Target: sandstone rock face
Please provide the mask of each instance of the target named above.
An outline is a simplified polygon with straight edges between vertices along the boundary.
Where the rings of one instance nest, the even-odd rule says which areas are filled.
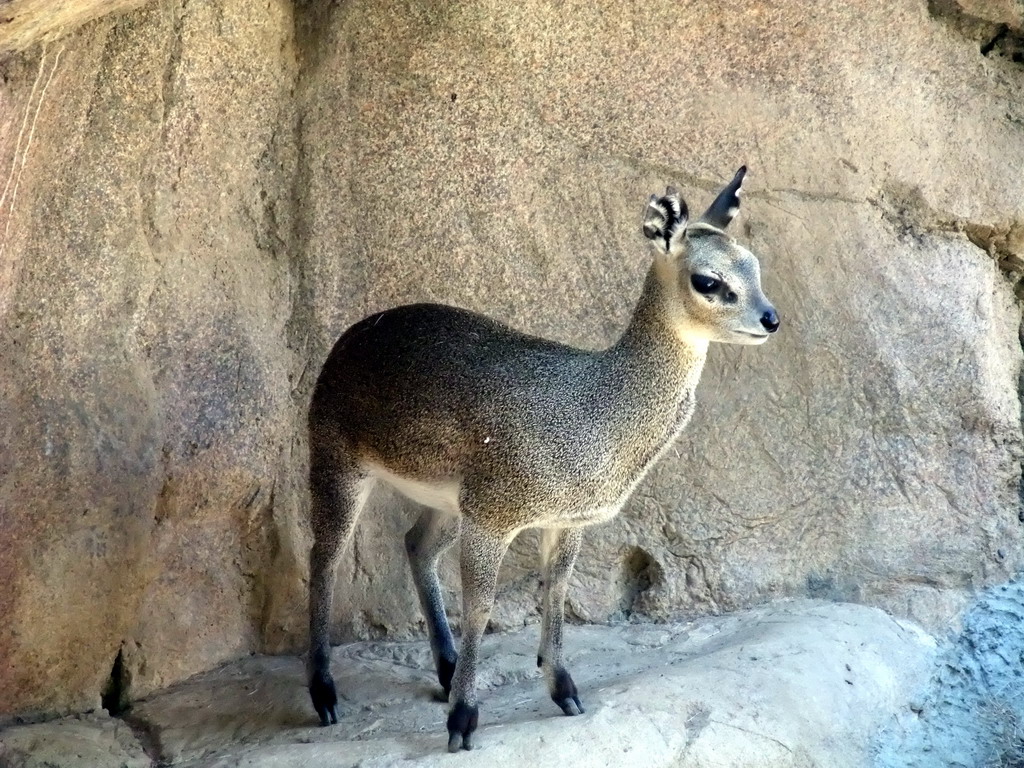
[[[744,161],[753,168],[736,234],[762,257],[765,289],[783,316],[783,330],[764,348],[713,348],[692,424],[617,521],[590,532],[571,591],[569,612],[584,621],[720,612],[791,594],[859,601],[942,628],[977,586],[1004,580],[1024,564],[1020,516],[1019,310],[1013,292],[1023,270],[1024,71],[1013,59],[1013,20],[963,5],[853,2],[808,13],[804,3],[623,4],[465,3],[290,3],[285,0],[180,0],[106,18],[0,63],[0,583],[0,713],[97,707],[104,690],[137,696],[252,650],[295,651],[305,639],[304,409],[317,372],[337,334],[370,311],[410,301],[444,301],[480,310],[528,331],[587,346],[607,345],[623,327],[648,261],[637,223],[646,196],[675,181],[697,210]],[[413,511],[383,493],[370,502],[338,579],[337,637],[414,637],[422,628],[399,540]],[[512,628],[536,617],[535,536],[525,534],[507,558],[494,625]],[[965,31],[962,17],[1007,25],[1001,42],[987,49]]]
[[[0,54],[24,50],[39,42],[47,43],[60,38],[91,20],[110,14],[128,11],[143,4],[149,0],[5,0],[0,14]]]
[[[289,275],[279,230],[288,231],[290,207],[275,207],[294,170],[294,147],[275,138],[291,117],[295,64],[282,58],[291,41],[291,9],[282,2],[254,13],[243,4],[158,7],[94,25],[30,58],[8,60],[0,136],[7,193],[0,214],[2,269],[0,273],[0,582],[0,712],[96,707],[122,647],[125,682],[143,691],[178,679],[259,646],[269,564],[275,551],[274,498],[279,475],[292,473],[287,461],[296,410],[291,397],[287,339]]]
[[[936,16],[954,17],[962,23],[983,25],[987,23],[1005,27],[1005,33],[1011,31],[1020,32],[1024,27],[1024,3],[1019,0],[929,0],[929,7]],[[999,34],[999,28],[990,31]]]
[[[567,656],[588,712],[569,719],[551,702],[534,660],[539,631],[535,628],[486,638],[481,668],[482,706],[476,749],[468,757],[474,764],[517,767],[645,765],[651,768],[862,768],[870,764],[873,734],[907,710],[908,698],[926,675],[935,647],[932,637],[908,622],[898,622],[876,609],[803,600],[687,623],[571,627],[566,637]],[[459,758],[446,753],[445,706],[434,699],[432,658],[426,641],[357,643],[335,652],[333,671],[343,693],[339,724],[320,729],[300,683],[301,663],[295,658],[252,657],[197,677],[134,706],[133,721],[154,747],[149,754],[158,764],[193,768],[301,768],[305,766],[447,766]],[[0,730],[0,749],[15,759],[44,732],[64,751],[47,753],[62,768],[97,768],[108,763],[83,761],[75,752],[104,741],[117,751],[108,721],[86,732],[79,720]]]

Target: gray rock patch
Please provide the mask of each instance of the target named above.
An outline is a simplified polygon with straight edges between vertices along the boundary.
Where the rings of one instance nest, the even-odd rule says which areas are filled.
[[[936,669],[927,687],[911,701],[895,726],[885,731],[879,743],[877,768],[1019,768],[1024,765],[1024,581],[1020,580],[989,590],[964,616],[962,632],[937,660]]]

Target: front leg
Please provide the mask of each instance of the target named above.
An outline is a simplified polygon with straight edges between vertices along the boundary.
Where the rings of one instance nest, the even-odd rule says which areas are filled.
[[[462,642],[455,669],[450,697],[451,704],[447,721],[449,735],[448,752],[472,749],[471,736],[477,727],[479,710],[476,693],[476,673],[480,650],[480,643],[488,622],[495,596],[498,570],[510,539],[486,530],[468,519],[463,519],[461,535],[461,568],[463,595]]]
[[[566,715],[576,715],[584,712],[576,687],[563,662],[563,641],[564,605],[568,584],[582,542],[582,528],[564,528],[560,529],[544,529],[542,541],[543,602],[543,618],[540,648],[538,654],[538,665],[543,669],[551,697]]]

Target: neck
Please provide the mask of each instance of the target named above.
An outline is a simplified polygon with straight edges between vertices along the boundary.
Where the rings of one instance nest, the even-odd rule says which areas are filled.
[[[607,352],[616,363],[616,367],[642,377],[646,380],[644,389],[653,388],[673,393],[677,398],[695,389],[707,356],[708,341],[688,334],[674,320],[670,305],[671,298],[655,263],[648,273],[642,293],[627,328],[619,340]]]

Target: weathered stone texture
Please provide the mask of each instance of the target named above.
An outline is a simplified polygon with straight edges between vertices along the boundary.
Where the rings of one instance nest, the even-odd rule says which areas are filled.
[[[27,49],[39,42],[47,43],[62,38],[88,22],[110,14],[122,13],[145,4],[151,0],[4,0],[0,10],[0,54]]]
[[[0,211],[4,272],[0,296],[0,479],[0,574],[5,585],[0,633],[0,711],[94,707],[123,640],[138,691],[165,684],[258,646],[267,566],[274,550],[272,499],[293,419],[284,331],[288,316],[288,256],[277,248],[290,209],[275,210],[294,168],[294,147],[277,139],[292,123],[291,9],[284,3],[262,4],[259,15],[241,4],[155,8],[95,24],[32,59],[8,62],[12,85],[4,92],[3,168],[13,174],[12,193]]]
[[[1020,579],[988,590],[964,615],[962,631],[936,660],[930,681],[915,692],[909,706],[876,737],[877,768],[952,768],[979,766],[998,766],[1010,768],[1024,764],[1024,686],[1021,679],[1024,656],[1024,634],[1019,630],[1024,623],[1024,583]]]
[[[50,722],[12,727],[0,731],[0,765],[9,768],[150,768],[153,763],[126,723],[102,714],[96,715],[79,715]]]
[[[1024,3],[1020,0],[928,0],[931,11],[937,15],[956,16],[967,22],[974,20],[978,22],[1002,25],[1020,32],[1024,27]]]
[[[618,520],[589,534],[569,600],[579,619],[717,612],[789,594],[852,599],[943,627],[975,587],[1004,580],[1024,563],[1020,511],[1019,311],[1014,294],[1024,216],[1024,70],[1007,55],[987,55],[937,4],[854,2],[808,10],[804,3],[497,3],[290,3],[285,0],[179,0],[95,22],[0,65],[0,583],[0,712],[95,707],[119,650],[134,696],[252,650],[294,651],[304,636],[304,408],[317,371],[338,333],[367,313],[402,302],[433,300],[479,309],[523,329],[591,347],[609,343],[623,326],[647,262],[637,220],[647,195],[675,181],[697,209],[742,162],[753,168],[736,234],[762,256],[765,288],[783,317],[783,330],[765,348],[713,348],[692,425]],[[412,636],[420,627],[399,537],[411,514],[383,493],[371,503],[339,574],[337,637]],[[527,533],[508,558],[494,624],[510,628],[536,616],[535,538]]]
[[[476,765],[551,768],[568,764],[589,768],[624,765],[683,768],[867,768],[876,730],[908,712],[907,701],[927,672],[936,647],[932,638],[909,622],[898,622],[875,608],[798,600],[690,622],[576,628],[566,641],[567,660],[582,686],[587,714],[567,719],[550,700],[533,659],[539,634],[536,627],[489,638],[480,669],[482,709],[475,751],[465,758]],[[303,666],[297,658],[251,657],[195,678],[138,704],[132,714],[138,732],[148,734],[155,764],[180,768],[299,768],[310,765],[351,766],[448,766],[458,759],[445,752],[444,705],[434,700],[432,660],[426,640],[407,642],[360,642],[335,651],[333,673],[345,692],[338,725],[321,729],[309,715],[306,691],[295,682]],[[118,753],[125,738],[106,722],[70,720],[0,730],[0,755],[17,759],[46,736],[63,750],[61,768],[106,768],[97,746]],[[44,768],[31,754],[14,768]]]

